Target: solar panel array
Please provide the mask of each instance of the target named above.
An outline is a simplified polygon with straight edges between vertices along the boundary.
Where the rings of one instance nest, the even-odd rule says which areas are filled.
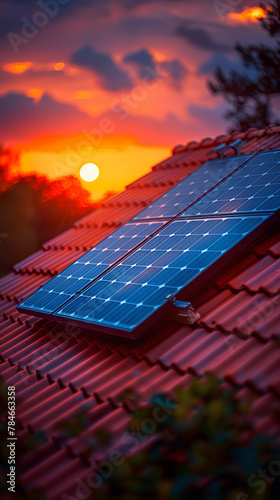
[[[109,332],[132,332],[161,308],[169,298],[187,288],[207,269],[266,221],[280,208],[280,151],[273,151],[259,154],[253,158],[246,156],[217,160],[206,163],[130,221],[92,249],[41,288],[19,306],[19,310],[74,323]]]
[[[184,179],[137,215],[133,220],[143,219],[169,217],[174,217],[212,188],[223,179],[233,172],[239,166],[250,158],[250,155],[245,155],[241,157],[233,157],[217,160],[209,161],[204,164],[198,169]]]
[[[173,295],[178,292],[264,221],[267,217],[251,217],[249,225],[247,218],[238,217],[225,219],[219,218],[175,221],[164,228],[156,235],[96,281],[75,298],[55,313],[55,319],[74,318],[84,322],[94,323],[129,331],[135,328],[167,302],[167,295]]]
[[[185,211],[181,216],[217,214],[252,213],[272,211],[277,211],[280,206],[280,151],[271,151],[262,153],[252,159],[199,201]]]
[[[40,311],[46,316],[50,315],[59,307],[101,274],[111,265],[144,240],[144,239],[162,226],[163,222],[130,222],[118,229],[94,247],[40,288],[19,306],[33,312]]]

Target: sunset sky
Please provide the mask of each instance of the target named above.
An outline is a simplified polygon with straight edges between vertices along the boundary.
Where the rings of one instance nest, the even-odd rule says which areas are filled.
[[[44,0],[38,1],[0,0],[1,48],[0,109],[0,142],[20,153],[20,164],[14,171],[22,173],[36,172],[54,178],[70,174],[79,176],[80,167],[87,162],[95,162],[101,171],[98,179],[91,183],[83,182],[83,186],[91,191],[93,199],[98,199],[106,191],[120,191],[124,186],[148,171],[151,166],[169,155],[172,147],[176,144],[224,133],[229,125],[222,117],[227,107],[222,99],[211,96],[206,84],[218,64],[226,69],[239,68],[240,64],[232,47],[237,41],[243,43],[270,42],[256,20],[259,14],[257,2],[237,0],[224,0],[191,2],[187,0],[118,0]]]

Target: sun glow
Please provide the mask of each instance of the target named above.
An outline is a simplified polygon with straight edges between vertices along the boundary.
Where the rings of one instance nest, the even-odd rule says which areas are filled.
[[[77,91],[75,95],[76,99],[81,100],[85,100],[92,99],[94,96],[94,92],[92,91]]]
[[[60,71],[64,69],[65,65],[63,62],[57,62],[59,63],[55,63],[54,66],[54,70],[56,71]]]
[[[33,99],[38,100],[42,97],[43,91],[43,90],[35,88],[34,88],[27,90],[27,95],[30,97],[35,98]]]
[[[32,65],[32,63],[30,62],[18,62],[14,63],[8,63],[3,66],[4,71],[11,72],[9,73],[19,74],[23,73],[29,69]]]
[[[86,182],[92,182],[98,178],[99,174],[99,169],[96,164],[91,163],[87,163],[82,166],[80,170],[80,177]]]
[[[31,69],[36,72],[47,71],[60,71],[64,69],[66,65],[62,62],[52,63],[37,63],[29,61],[24,62],[8,63],[3,65],[3,70],[10,73],[16,74],[20,74],[25,72],[30,69]]]
[[[245,8],[245,10],[239,13],[233,12],[229,13],[229,18],[235,21],[248,22],[248,21],[255,22],[259,20],[260,18],[265,17],[266,13],[262,8],[258,7],[253,7],[251,8]]]

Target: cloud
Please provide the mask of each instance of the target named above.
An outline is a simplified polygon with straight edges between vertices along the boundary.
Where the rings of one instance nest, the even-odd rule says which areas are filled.
[[[19,27],[23,24],[22,15],[31,21],[35,13],[39,11],[51,12],[50,18],[55,18],[60,12],[64,13],[81,8],[89,6],[93,4],[98,4],[102,5],[102,0],[79,0],[79,3],[70,0],[69,2],[64,4],[58,0],[53,1],[39,0],[18,0],[0,0],[1,18],[1,26],[6,34],[11,29]],[[8,22],[5,29],[4,21]]]
[[[245,74],[249,77],[253,79],[257,78],[257,73],[254,68],[245,68],[241,61],[234,59],[230,59],[222,54],[216,54],[200,66],[199,70],[199,74],[206,75],[214,75],[217,68],[219,66],[226,75],[233,71],[237,71],[239,73]]]
[[[130,0],[122,0],[122,2],[121,2],[124,6],[125,7],[130,9],[133,8],[137,7],[138,5],[142,5],[152,3],[173,3],[173,4],[177,2],[178,3],[182,3],[186,1],[187,0],[133,0],[133,2]]]
[[[184,65],[177,59],[171,59],[173,60],[164,61],[160,64],[161,68],[168,73],[170,81],[170,85],[175,89],[177,90],[181,90],[182,88],[183,83],[186,77],[188,72]]]
[[[204,106],[200,106],[195,104],[193,104],[188,107],[188,111],[195,129],[197,123],[204,127],[206,130],[211,131],[210,135],[213,137],[219,130],[221,134],[223,131],[224,133],[226,122],[223,116],[227,108],[227,104],[221,104],[216,107],[212,108],[208,108]]]
[[[123,16],[127,13],[135,13],[144,5],[157,8],[157,5],[164,4],[164,8],[168,9],[168,5],[174,4],[183,5],[183,0],[133,0],[121,0],[118,2],[115,0],[73,0],[63,3],[58,0],[8,0],[0,0],[0,36],[6,43],[6,48],[11,49],[11,44],[7,37],[8,33],[14,33],[18,36],[24,36],[22,31],[27,22],[33,24],[35,18],[35,29],[38,12],[46,13],[48,20],[47,24],[57,24],[61,25],[66,24],[69,18],[75,23],[76,19],[84,17],[83,27],[85,24],[85,19],[91,19],[93,15],[95,20],[115,20],[116,11]],[[23,44],[19,46],[20,51],[26,46]],[[76,29],[73,33],[75,36]]]
[[[123,61],[126,63],[131,63],[136,67],[139,78],[144,78],[147,74],[147,67],[151,68],[155,71],[155,62],[151,53],[150,53],[145,49],[141,49],[141,50],[131,53],[127,54],[124,58]]]
[[[129,134],[144,144],[163,146],[175,144],[181,142],[185,143],[192,138],[200,138],[206,135],[211,127],[212,135],[219,133],[225,128],[224,122],[219,116],[221,110],[217,108],[212,110],[201,108],[194,105],[190,107],[188,115],[192,117],[181,118],[171,113],[160,119],[146,115],[134,115],[130,112],[125,120],[123,117],[123,112],[120,107],[113,110],[108,110],[93,118],[69,104],[56,101],[45,94],[38,103],[22,94],[10,93],[0,97],[0,143],[5,144],[17,144],[33,141],[47,136],[58,137],[76,134],[86,130],[88,134],[95,134],[98,140],[100,136],[100,124],[105,119],[109,120],[112,125],[112,132],[108,135],[125,135]]]
[[[123,113],[120,108],[113,110],[108,110],[93,118],[71,105],[57,101],[45,94],[37,103],[31,98],[22,94],[8,93],[0,98],[0,144],[16,144],[33,141],[45,136],[63,136],[75,134],[86,130],[90,133],[96,133],[99,138],[100,124],[104,118],[111,121],[114,134],[126,135],[129,133],[143,143],[162,145],[170,144],[171,146],[187,133],[185,121],[173,115],[169,115],[159,120],[151,116],[143,115],[133,115],[130,111],[126,119],[122,119]]]
[[[115,63],[109,54],[99,52],[89,46],[84,46],[73,54],[70,59],[72,63],[89,70],[99,77],[100,83],[103,88],[110,91],[115,91],[132,88],[133,84],[128,74]]]
[[[232,70],[241,70],[240,65],[236,60],[232,60],[228,58],[222,54],[216,54],[200,66],[199,71],[200,74],[213,74],[218,66],[222,68],[224,71],[228,72]]]
[[[0,97],[0,113],[1,117],[0,126],[0,138],[1,142],[20,142],[47,135],[74,133],[75,131],[92,124],[92,118],[72,105],[56,101],[46,94],[42,96],[39,102],[36,102],[31,98],[21,94],[12,92]]]
[[[210,129],[212,137],[225,131],[226,121],[218,115],[221,111],[219,107],[212,110],[206,109],[204,114],[204,108],[197,107],[197,109],[193,109],[184,117],[180,117],[174,113],[169,113],[160,119],[152,116],[144,115],[135,115],[131,114],[124,120],[121,119],[121,111],[118,107],[118,113],[109,112],[102,115],[107,118],[112,119],[115,125],[115,130],[114,134],[127,134],[127,130],[142,143],[145,144],[163,146],[173,146],[180,143],[185,144],[190,140],[202,138],[208,135]],[[202,120],[200,120],[200,112]]]
[[[196,47],[204,50],[213,51],[227,52],[232,49],[226,44],[221,44],[215,41],[209,33],[205,30],[201,28],[191,28],[185,24],[177,27],[175,33],[182,38]]]
[[[153,56],[147,49],[144,48],[140,50],[126,55],[123,60],[126,63],[132,64],[136,68],[138,77],[142,79],[147,75],[147,68],[152,69],[154,75],[154,79],[160,78],[162,74],[165,74],[170,86],[176,90],[181,90],[183,83],[188,72],[184,65],[177,59],[168,60],[160,62],[156,61]]]

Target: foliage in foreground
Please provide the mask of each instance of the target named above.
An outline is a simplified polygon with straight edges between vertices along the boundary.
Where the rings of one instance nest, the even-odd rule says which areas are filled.
[[[91,439],[87,441],[87,448],[82,459],[90,459],[99,488],[90,489],[84,478],[76,483],[83,488],[85,499],[106,500],[139,500],[147,497],[156,500],[274,500],[280,497],[280,448],[275,447],[267,435],[260,435],[256,432],[250,411],[253,403],[241,396],[240,390],[226,386],[213,376],[209,375],[200,380],[195,380],[188,390],[178,388],[172,398],[163,394],[153,397],[149,404],[143,406],[136,394],[129,390],[120,397],[127,409],[132,408],[129,426],[116,448],[120,465],[108,466],[104,467],[108,462],[115,438],[107,431],[100,429],[93,434]],[[72,438],[81,436],[90,424],[87,413],[81,412],[66,422],[61,422],[58,426],[62,448]],[[43,499],[45,495],[33,490],[24,494],[21,498],[36,500]],[[93,457],[104,450],[104,462],[96,464]],[[35,440],[32,446],[30,442],[26,448],[30,454],[30,447],[42,444],[42,439]],[[80,497],[71,492],[62,497],[73,500]],[[273,416],[279,425],[280,406]],[[272,463],[276,464],[272,470]]]
[[[130,423],[130,430],[133,436],[135,429],[147,437],[147,429],[153,427],[152,422],[156,424],[156,437],[149,446],[125,460],[121,466],[115,468],[111,476],[103,481],[103,487],[93,492],[92,498],[112,500],[117,498],[121,500],[151,498],[155,500],[207,499],[224,500],[273,500],[280,497],[280,478],[268,476],[271,482],[259,479],[257,470],[266,468],[266,464],[274,458],[279,458],[280,449],[276,450],[266,436],[256,434],[251,418],[248,413],[251,405],[249,400],[238,399],[237,389],[227,389],[216,379],[209,375],[206,380],[194,381],[189,390],[178,389],[176,395],[171,404],[169,399],[164,396],[153,398],[150,405],[135,412]],[[166,418],[159,422],[154,419],[155,412],[159,405]],[[142,422],[148,422],[146,432]]]

